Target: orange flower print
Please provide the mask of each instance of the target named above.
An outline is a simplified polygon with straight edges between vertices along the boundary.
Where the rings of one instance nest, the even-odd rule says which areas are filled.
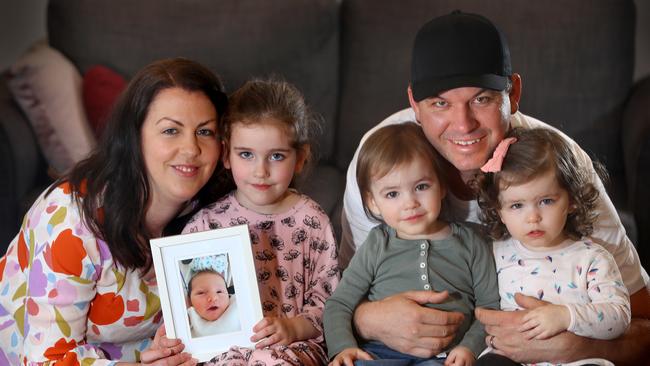
[[[58,186],[58,188],[62,189],[64,193],[64,194],[68,195],[72,192],[70,183],[66,181]]]
[[[0,280],[1,282],[4,275],[4,271],[6,264],[7,259],[8,258],[4,257],[0,260]]]
[[[52,270],[56,272],[78,276],[80,276],[83,268],[82,261],[86,256],[86,250],[84,249],[82,240],[78,237],[73,235],[71,229],[66,229],[60,233],[51,245],[52,255]]]
[[[98,325],[106,325],[114,323],[120,319],[124,313],[125,307],[123,297],[112,292],[108,293],[102,294],[97,294],[95,298],[91,302],[88,317],[92,322]]]
[[[44,352],[44,356],[50,360],[59,360],[69,351],[75,348],[77,344],[73,338],[70,342],[66,342],[65,338],[60,338],[53,346],[49,348]]]
[[[23,272],[28,265],[29,250],[26,243],[24,239],[24,231],[19,232],[17,255],[19,264],[22,271],[23,269]]]
[[[58,188],[62,189],[65,195],[70,195],[72,191],[72,187],[70,183],[66,181],[58,186]],[[87,180],[84,179],[81,183],[79,187],[79,192],[78,192],[81,197],[85,196],[87,192]]]
[[[53,366],[79,366],[80,364],[77,359],[77,355],[74,353],[68,353],[62,359],[55,362]]]

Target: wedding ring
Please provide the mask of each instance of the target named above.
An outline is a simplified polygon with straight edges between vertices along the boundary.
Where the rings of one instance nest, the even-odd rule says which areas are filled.
[[[491,336],[489,340],[489,345],[490,345],[492,349],[496,350],[497,349],[493,342],[495,337],[496,336],[492,335]]]

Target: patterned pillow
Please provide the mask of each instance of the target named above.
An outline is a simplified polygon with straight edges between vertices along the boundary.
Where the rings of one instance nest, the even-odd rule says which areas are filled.
[[[40,147],[51,168],[60,175],[70,168],[78,161],[86,157],[96,144],[95,138],[86,118],[82,101],[82,79],[74,65],[59,52],[42,41],[32,46],[8,71],[8,86],[14,98],[25,114],[34,129]]]

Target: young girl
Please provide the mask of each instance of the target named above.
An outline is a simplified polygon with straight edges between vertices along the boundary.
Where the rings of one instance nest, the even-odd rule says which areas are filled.
[[[241,329],[236,297],[235,293],[230,293],[228,283],[229,266],[227,255],[221,254],[195,258],[189,263],[189,279],[187,289],[189,303],[188,314],[193,337],[198,337],[237,331]]]
[[[586,238],[592,231],[595,218],[593,213],[599,192],[590,182],[589,172],[581,169],[565,139],[550,129],[515,130],[497,148],[493,157],[482,169],[486,174],[478,179],[479,199],[483,218],[494,240],[494,253],[497,269],[502,310],[519,310],[513,296],[518,292],[549,302],[549,304],[529,311],[520,330],[530,339],[545,339],[564,331],[569,331],[581,336],[603,339],[616,338],[626,330],[631,317],[629,297],[614,259],[605,249]],[[591,364],[612,365],[606,360],[586,360],[570,364]]]
[[[325,313],[325,333],[332,365],[360,365],[380,359],[380,364],[417,365],[472,365],[475,359],[485,347],[484,341],[486,334],[483,327],[473,316],[475,306],[497,308],[499,302],[494,264],[489,245],[469,228],[459,224],[446,222],[438,218],[446,189],[442,160],[415,122],[383,127],[372,134],[364,144],[359,154],[357,169],[357,180],[361,191],[364,208],[368,215],[384,222],[371,230],[366,240],[353,257],[337,289],[327,302]],[[431,359],[422,359],[395,351],[380,343],[372,342],[359,344],[355,338],[351,323],[354,310],[362,300],[376,301],[406,290],[428,290],[448,293],[449,297],[443,304],[427,304],[441,310],[462,312],[464,320],[457,332],[457,337],[446,352]]]
[[[252,341],[257,342],[255,349],[235,347],[212,360],[213,364],[319,365],[327,361],[322,332],[322,315],[324,304],[338,283],[339,274],[335,240],[331,224],[325,212],[310,198],[289,188],[295,175],[302,171],[310,156],[310,137],[317,126],[315,119],[309,112],[302,96],[296,88],[286,82],[253,80],[247,83],[232,95],[227,116],[222,127],[224,146],[224,164],[230,171],[237,187],[235,191],[199,212],[183,231],[191,232],[248,223],[251,236],[264,319],[254,326]]]

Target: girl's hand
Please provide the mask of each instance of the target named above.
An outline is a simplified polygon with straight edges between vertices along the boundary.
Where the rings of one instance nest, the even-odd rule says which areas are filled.
[[[251,338],[251,341],[258,342],[255,347],[258,349],[275,345],[288,345],[294,342],[317,337],[319,333],[308,320],[302,317],[287,318],[269,317],[265,317],[252,328],[255,333]]]
[[[447,366],[470,366],[474,365],[475,361],[475,357],[473,353],[469,348],[462,346],[458,346],[453,348],[446,359],[444,365]]]
[[[171,366],[175,365],[192,366],[197,364],[198,360],[192,358],[190,354],[182,351],[184,348],[184,344],[178,339],[170,339],[166,337],[164,324],[159,327],[155,334],[154,339],[150,347],[141,353],[140,357],[142,365],[158,365]]]
[[[359,348],[347,348],[340,352],[329,364],[329,366],[353,366],[355,360],[373,360],[373,358],[366,352]]]
[[[523,318],[524,323],[518,330],[524,334],[528,340],[535,339],[547,339],[564,331],[569,327],[571,320],[570,312],[566,306],[550,304],[529,311]]]

